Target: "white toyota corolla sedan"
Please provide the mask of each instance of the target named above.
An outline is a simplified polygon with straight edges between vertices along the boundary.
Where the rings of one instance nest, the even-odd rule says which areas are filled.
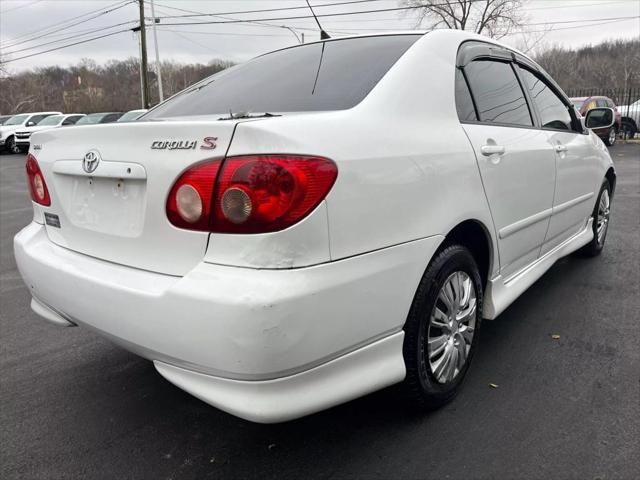
[[[494,319],[558,259],[579,249],[587,255],[598,255],[605,241],[616,177],[611,159],[601,140],[586,127],[605,127],[613,123],[612,109],[591,109],[586,119],[579,118],[565,94],[541,68],[525,56],[494,41],[465,32],[442,30],[422,35],[412,32],[333,39],[278,50],[211,76],[157,106],[136,122],[49,130],[33,134],[26,170],[34,209],[33,222],[16,235],[14,245],[18,267],[32,295],[31,309],[54,324],[86,326],[150,360],[167,380],[215,407],[256,422],[279,422],[309,414],[401,382],[411,403],[432,409],[453,398],[467,372],[477,344],[482,319]]]

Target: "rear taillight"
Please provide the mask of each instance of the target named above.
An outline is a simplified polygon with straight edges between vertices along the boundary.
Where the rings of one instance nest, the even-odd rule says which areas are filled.
[[[44,206],[50,206],[51,202],[48,190],[43,176],[37,161],[35,157],[31,154],[28,154],[26,162],[26,170],[29,187],[32,200],[37,203]]]
[[[173,225],[186,229],[208,231],[209,229],[213,191],[220,164],[218,160],[197,164],[182,174],[174,184],[169,195],[166,208],[168,218]]]
[[[337,168],[334,162],[323,157],[284,155],[259,155],[253,156],[232,157],[225,159],[220,172],[218,161],[196,165],[181,175],[172,188],[167,203],[167,214],[172,224],[182,228],[224,233],[265,233],[284,229],[303,219],[323,200],[331,188],[337,176]]]

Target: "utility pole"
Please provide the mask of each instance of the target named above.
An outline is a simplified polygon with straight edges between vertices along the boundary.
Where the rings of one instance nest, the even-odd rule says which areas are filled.
[[[149,108],[149,88],[148,77],[147,56],[146,33],[144,10],[144,0],[138,0],[139,4],[140,28],[141,56],[142,88],[142,101],[144,108]]]
[[[156,72],[158,85],[159,95],[159,101],[161,102],[164,100],[163,95],[163,89],[161,73],[161,68],[159,56],[159,51],[156,26],[156,21],[154,7],[154,1],[150,0],[151,11],[152,17],[152,26],[153,30],[155,51],[156,63]]]
[[[145,102],[143,96],[144,88],[144,84],[143,71],[141,61],[140,62],[139,69],[140,77],[140,81],[141,103],[141,108],[145,109]],[[137,36],[139,46],[139,50],[140,60],[142,57],[142,48],[141,44],[140,35]],[[138,27],[137,31],[139,31]],[[136,29],[132,30],[136,31]]]

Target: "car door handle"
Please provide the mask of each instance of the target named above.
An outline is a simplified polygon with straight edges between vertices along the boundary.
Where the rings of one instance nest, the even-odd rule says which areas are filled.
[[[555,151],[559,153],[562,152],[566,152],[568,150],[566,146],[564,145],[556,145],[555,147]]]
[[[505,152],[505,148],[504,146],[496,145],[484,145],[481,147],[481,151],[482,155],[486,156],[497,155],[503,155]]]

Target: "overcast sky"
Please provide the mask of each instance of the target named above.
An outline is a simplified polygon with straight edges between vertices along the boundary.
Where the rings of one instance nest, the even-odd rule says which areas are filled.
[[[128,4],[107,14],[97,16],[101,9],[117,7],[124,1],[110,0],[0,0],[0,54],[9,59],[13,59],[135,26],[138,16],[137,2]],[[157,30],[161,58],[185,62],[207,62],[215,58],[239,62],[265,52],[297,43],[296,35],[304,34],[307,41],[319,39],[318,29],[313,19],[270,20],[271,26],[248,24],[161,25],[176,22],[225,21],[219,17],[182,17],[162,20]],[[574,47],[616,38],[640,38],[640,0],[526,0],[523,12],[527,17],[527,30],[535,33],[550,27],[543,23],[567,21],[553,24],[553,30],[545,35],[544,42]],[[85,57],[101,62],[111,59],[120,59],[139,55],[137,35],[128,31],[112,36],[15,61],[8,64],[10,72],[38,66],[74,64]],[[300,6],[306,5],[304,0],[155,0],[156,17],[190,14],[179,9],[200,13],[227,13],[239,11]],[[334,36],[372,32],[377,30],[414,29],[417,21],[406,11],[386,12],[320,18],[324,28]],[[401,5],[400,0],[381,0],[337,6],[320,6],[341,0],[311,0],[318,14],[394,8]],[[262,19],[308,15],[308,10],[300,9],[227,16],[227,18]],[[148,35],[150,60],[154,59],[152,31]],[[503,39],[517,47],[518,36]],[[98,12],[66,23],[61,23],[92,11]],[[294,30],[295,34],[279,25],[286,25]],[[24,41],[38,36],[30,42]]]

